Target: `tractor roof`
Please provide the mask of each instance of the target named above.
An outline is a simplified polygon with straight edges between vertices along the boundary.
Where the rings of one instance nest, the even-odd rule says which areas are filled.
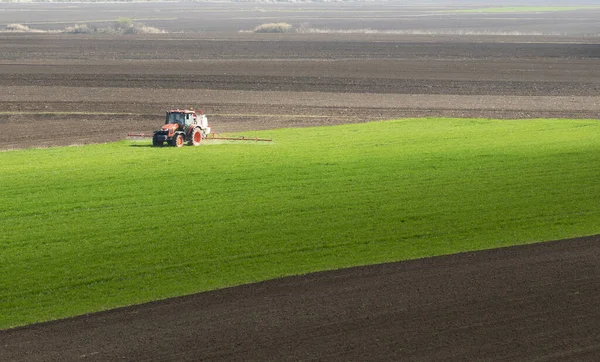
[[[176,109],[172,110],[169,110],[168,113],[182,113],[189,114],[196,113],[196,111],[194,110]]]

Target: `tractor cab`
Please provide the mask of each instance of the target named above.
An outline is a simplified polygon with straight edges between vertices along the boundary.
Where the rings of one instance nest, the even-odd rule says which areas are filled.
[[[166,119],[165,124],[178,124],[183,127],[185,126],[189,126],[195,123],[196,115],[194,111],[182,110],[175,110],[166,112]]]

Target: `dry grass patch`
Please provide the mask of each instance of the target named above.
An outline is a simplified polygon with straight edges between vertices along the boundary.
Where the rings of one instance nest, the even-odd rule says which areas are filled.
[[[32,29],[25,25],[16,23],[12,23],[14,24],[7,24],[4,30],[6,32],[22,32],[31,33],[33,32],[37,33],[44,32],[46,31],[36,29]]]
[[[268,23],[260,25],[254,28],[253,32],[256,33],[287,33],[291,32],[293,28],[291,24],[281,22],[279,23]]]
[[[8,24],[2,32],[38,33],[55,33],[78,34],[105,34],[118,35],[141,34],[154,34],[167,33],[164,30],[141,23],[135,23],[131,18],[118,18],[114,25],[105,27],[88,26],[87,24],[77,24],[65,28],[61,30],[48,30],[34,29],[22,24]]]

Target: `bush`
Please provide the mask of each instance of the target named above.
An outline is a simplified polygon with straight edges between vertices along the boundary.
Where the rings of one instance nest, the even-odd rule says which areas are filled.
[[[130,18],[126,17],[119,17],[117,20],[118,27],[128,27],[132,26],[133,22],[134,21]]]
[[[34,31],[27,26],[22,24],[12,23],[14,24],[9,24],[5,27],[5,31],[16,32],[30,32]]]
[[[163,30],[143,24],[139,23],[135,23],[129,18],[124,18],[122,17],[117,19],[117,23],[115,25],[115,34],[153,34],[166,33]]]
[[[91,27],[85,24],[77,24],[67,27],[62,30],[55,30],[49,31],[45,30],[33,29],[25,25],[16,23],[7,25],[3,31],[8,32],[46,33],[88,34],[108,34],[112,35],[135,34],[157,34],[164,33],[166,31],[139,23],[135,23],[129,18],[118,18],[114,26],[98,28],[94,26]]]
[[[258,33],[286,33],[291,32],[293,26],[287,23],[267,23],[257,26],[253,31],[253,32]]]
[[[165,33],[165,31],[157,28],[155,27],[149,26],[142,24],[135,24],[133,27],[134,34],[154,34]]]
[[[90,28],[88,25],[84,24],[75,24],[74,26],[68,27],[63,30],[64,33],[77,34],[89,34],[95,32],[95,29]]]
[[[85,24],[77,25],[66,28],[61,32],[73,34],[92,34],[96,33],[113,35],[134,34],[153,34],[166,33],[163,30],[153,27],[138,23],[134,23],[128,18],[119,18],[113,27],[92,28]]]

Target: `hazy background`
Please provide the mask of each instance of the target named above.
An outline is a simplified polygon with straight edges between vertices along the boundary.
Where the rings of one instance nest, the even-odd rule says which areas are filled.
[[[280,1],[276,3],[256,1],[208,2],[153,2],[83,3],[79,2],[31,3],[0,0],[0,30],[13,23],[23,24],[35,29],[50,30],[62,29],[75,24],[85,24],[93,26],[106,26],[120,17],[127,17],[135,21],[172,32],[198,33],[205,32],[239,32],[250,31],[259,25],[272,22],[283,22],[291,24],[294,32],[362,32],[467,35],[546,35],[600,37],[600,0],[578,0],[574,2],[559,0],[502,1],[496,0],[450,0],[343,1],[339,2],[317,1],[313,2],[295,1]]]

